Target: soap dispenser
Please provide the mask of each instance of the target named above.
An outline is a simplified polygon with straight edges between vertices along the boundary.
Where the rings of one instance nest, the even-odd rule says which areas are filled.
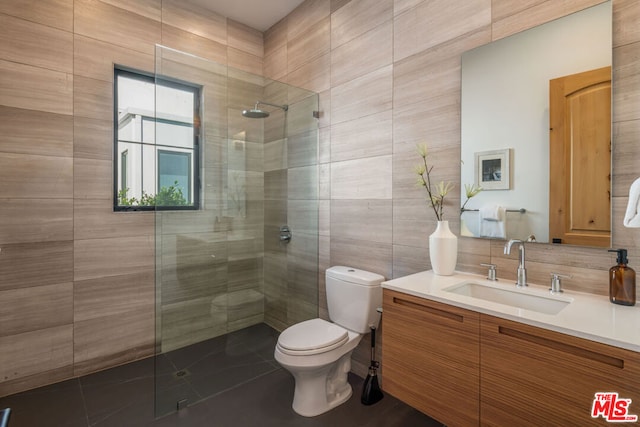
[[[630,306],[636,305],[636,275],[634,270],[628,266],[627,249],[615,249],[608,252],[617,252],[617,265],[610,268],[609,273],[609,285],[610,301],[615,304]]]

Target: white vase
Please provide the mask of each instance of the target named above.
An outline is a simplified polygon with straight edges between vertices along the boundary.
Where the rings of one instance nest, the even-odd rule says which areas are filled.
[[[429,237],[429,251],[432,269],[436,275],[447,276],[454,274],[457,260],[457,236],[450,231],[448,221],[438,221],[436,230]]]

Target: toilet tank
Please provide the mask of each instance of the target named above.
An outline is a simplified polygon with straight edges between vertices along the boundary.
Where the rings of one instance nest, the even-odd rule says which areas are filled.
[[[335,266],[326,270],[326,290],[329,315],[331,321],[349,330],[360,333],[370,332],[370,326],[378,326],[380,315],[376,309],[382,306],[382,292],[381,283],[386,279],[379,274],[344,266]]]

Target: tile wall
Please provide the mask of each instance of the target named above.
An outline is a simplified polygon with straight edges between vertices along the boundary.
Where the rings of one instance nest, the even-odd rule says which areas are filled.
[[[327,316],[322,271],[333,264],[346,264],[380,273],[390,279],[430,268],[427,237],[436,225],[428,211],[423,192],[414,186],[413,166],[416,162],[415,143],[428,142],[435,163],[434,178],[459,183],[460,131],[460,57],[462,52],[596,4],[602,0],[576,0],[559,2],[554,0],[510,1],[498,0],[308,0],[264,34],[264,74],[321,93],[320,200],[320,299],[322,316]],[[631,265],[640,265],[640,232],[621,228],[630,183],[637,177],[640,166],[640,54],[640,3],[633,0],[613,0],[614,146],[613,203],[614,217],[613,246],[629,248]],[[540,244],[527,247],[529,276],[533,282],[545,283],[551,270],[574,275],[565,281],[566,287],[605,295],[608,291],[607,271],[616,259],[601,249],[569,248]],[[464,238],[460,239],[458,269],[481,273],[478,263],[496,263],[501,277],[515,278],[517,256],[503,256],[502,242]],[[365,376],[370,344],[362,342],[357,352],[353,369]],[[449,217],[454,231],[460,225]],[[452,206],[459,206],[459,200],[452,200]]]
[[[0,396],[109,367],[152,354],[154,349],[154,214],[112,212],[112,207],[113,63],[153,72],[156,42],[256,74],[262,74],[263,54],[262,33],[181,0],[44,0],[36,1],[6,0],[0,4],[0,235]],[[230,273],[233,284],[243,283],[245,266],[237,259],[235,277]]]

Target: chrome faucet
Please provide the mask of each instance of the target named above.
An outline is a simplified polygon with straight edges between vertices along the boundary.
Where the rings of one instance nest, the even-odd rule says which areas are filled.
[[[527,281],[527,277],[525,265],[525,249],[523,240],[512,239],[505,244],[504,250],[504,254],[509,255],[511,250],[512,245],[515,243],[519,243],[519,264],[517,272],[517,278],[516,287],[524,287],[528,286]]]

